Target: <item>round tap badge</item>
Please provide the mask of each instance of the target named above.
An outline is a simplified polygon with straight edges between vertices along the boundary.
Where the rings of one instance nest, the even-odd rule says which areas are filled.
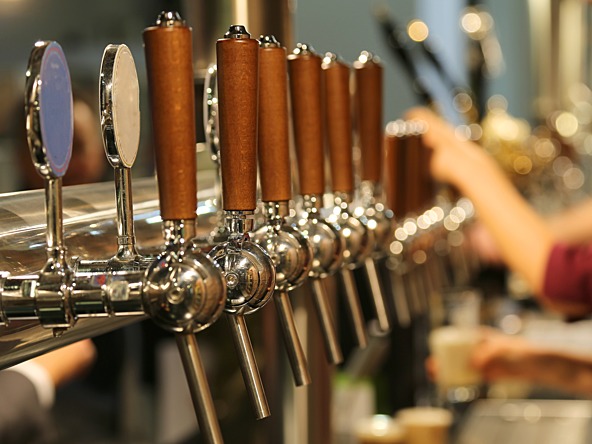
[[[31,54],[27,74],[27,99],[26,103],[27,117],[27,131],[30,147],[35,164],[40,174],[46,177],[58,178],[64,175],[68,167],[71,156],[73,135],[73,108],[70,76],[65,56],[60,45],[55,42],[37,42]]]
[[[101,111],[101,123],[105,147],[108,159],[113,166],[121,165],[127,168],[131,168],[136,158],[139,144],[140,132],[139,87],[137,73],[133,57],[127,45],[108,45],[105,49],[101,66],[100,83]]]

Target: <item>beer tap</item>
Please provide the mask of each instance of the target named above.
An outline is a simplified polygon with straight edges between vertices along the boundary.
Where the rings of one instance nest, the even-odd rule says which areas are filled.
[[[289,210],[289,202],[292,198],[289,149],[289,123],[288,118],[286,49],[272,36],[261,36],[259,52],[259,123],[258,156],[262,196],[267,222],[253,234],[253,241],[266,250],[274,262],[276,273],[276,281],[274,299],[289,360],[296,385],[300,386],[310,384],[310,379],[306,358],[296,328],[288,292],[301,285],[307,277],[312,265],[313,252],[307,238],[294,227],[286,222]]]
[[[128,271],[117,277],[105,269],[91,273],[77,273],[70,265],[64,243],[62,201],[62,177],[66,173],[71,156],[73,133],[73,110],[70,77],[65,56],[58,42],[38,41],[31,52],[27,70],[25,106],[27,137],[32,159],[37,171],[45,180],[45,198],[47,229],[46,234],[47,261],[39,273],[21,276],[2,275],[0,320],[6,325],[13,320],[38,320],[43,327],[53,329],[54,335],[64,336],[80,317],[140,316],[145,314],[142,298],[144,285],[143,270]]]
[[[363,51],[354,63],[356,87],[355,111],[358,124],[358,142],[361,153],[361,206],[353,210],[356,216],[365,216],[366,225],[374,234],[375,244],[372,254],[366,259],[364,264],[370,285],[377,318],[380,328],[384,331],[389,331],[391,327],[386,301],[386,296],[383,292],[375,262],[385,257],[387,253],[384,246],[388,245],[392,230],[392,223],[381,200],[382,191],[381,185],[382,145],[383,136],[382,123],[382,110],[383,68],[378,58],[367,51]]]
[[[325,185],[321,104],[321,59],[308,44],[298,44],[293,53],[288,56],[288,63],[290,78],[290,90],[293,112],[294,132],[297,156],[299,181],[303,204],[303,211],[296,223],[299,230],[308,236],[314,253],[313,265],[309,275],[311,279],[314,303],[319,319],[329,362],[333,364],[342,363],[343,357],[334,323],[332,312],[322,279],[336,272],[341,267],[344,244],[335,227],[323,220],[320,214]]]
[[[34,313],[45,328],[53,328],[55,336],[60,334],[75,324],[75,317],[71,310],[70,301],[73,286],[74,274],[67,260],[67,252],[64,245],[62,203],[62,177],[66,173],[71,157],[73,133],[73,108],[70,78],[68,67],[63,51],[57,42],[38,41],[31,53],[27,71],[25,104],[27,137],[33,162],[37,171],[45,181],[45,199],[47,230],[46,235],[47,260],[37,277],[30,282],[29,292],[35,295]],[[11,285],[5,282],[4,289],[10,289]],[[5,319],[10,315],[4,313]]]
[[[208,326],[220,316],[224,306],[225,284],[220,269],[201,252],[188,246],[186,241],[194,230],[196,214],[195,159],[193,108],[193,86],[190,30],[175,16],[163,14],[155,26],[145,31],[147,59],[157,156],[168,160],[167,164],[157,163],[161,188],[160,202],[166,243],[165,250],[148,265],[143,261],[128,267],[106,267],[75,272],[69,265],[63,240],[61,178],[66,171],[71,155],[73,128],[73,114],[70,78],[64,54],[56,42],[37,42],[31,54],[27,71],[26,94],[27,136],[33,161],[38,172],[46,180],[47,247],[48,261],[38,274],[19,276],[2,275],[0,284],[0,321],[5,325],[14,320],[38,320],[42,326],[65,338],[64,344],[77,337],[68,333],[78,319],[115,316],[138,317],[148,315],[160,326],[176,335],[201,431],[205,441],[214,444],[222,443],[222,439],[194,333]],[[174,180],[187,165],[194,170],[185,174],[183,183]],[[170,144],[176,148],[169,156],[164,151]],[[125,259],[127,265],[135,263],[134,254],[129,262]],[[124,145],[116,149],[121,154],[121,149],[132,145]],[[176,199],[167,201],[167,193]],[[125,127],[126,119],[119,122]]]
[[[153,258],[143,257],[137,251],[134,230],[131,168],[137,156],[140,133],[139,84],[133,56],[127,46],[110,44],[105,48],[101,64],[99,87],[101,128],[105,152],[109,163],[114,170],[117,223],[117,253],[109,260],[76,260],[74,265],[76,273],[112,270],[134,270],[151,262]]]
[[[405,203],[405,189],[403,180],[405,167],[404,156],[405,131],[406,125],[404,120],[398,120],[387,123],[384,139],[385,154],[384,159],[384,187],[386,208],[398,215],[406,214]],[[395,235],[389,247],[390,255],[386,262],[386,266],[390,273],[395,311],[399,325],[404,326],[410,325],[412,316],[415,312],[416,302],[408,288],[406,276],[407,263],[403,258],[408,249],[406,233],[403,229],[404,238],[400,235],[401,231],[396,230],[400,227],[394,226]],[[414,308],[413,314],[411,308]]]
[[[226,227],[229,233],[228,240],[215,246],[208,254],[222,269],[227,283],[227,295],[225,309],[238,355],[241,370],[257,419],[261,419],[271,415],[244,317],[264,306],[273,295],[275,284],[275,271],[273,261],[263,248],[250,240],[249,232],[253,227],[253,214],[256,207],[256,175],[258,72],[258,57],[259,45],[241,25],[234,25],[216,45],[217,56],[219,107],[219,133],[222,176],[222,188]]]
[[[222,439],[198,346],[194,333],[206,327],[216,320],[223,310],[226,285],[219,267],[205,255],[188,242],[195,234],[197,204],[194,91],[192,57],[192,31],[176,12],[161,12],[155,26],[145,28],[143,35],[144,40],[151,106],[160,202],[165,240],[165,249],[146,271],[147,284],[144,293],[144,305],[147,311],[161,327],[175,334],[202,434],[208,443],[221,443]]]
[[[105,49],[101,65],[100,84],[99,90],[101,114],[101,126],[105,151],[110,165],[114,168],[117,216],[118,250],[111,262],[126,262],[140,259],[136,249],[133,219],[133,211],[131,169],[136,158],[139,144],[140,134],[139,87],[134,60],[130,51],[126,45],[108,45]]]
[[[349,86],[350,74],[350,67],[339,60],[335,54],[326,53],[322,64],[324,85],[325,121],[330,163],[334,203],[334,208],[327,220],[338,227],[338,232],[344,243],[343,262],[340,272],[346,297],[346,302],[357,345],[361,348],[367,347],[368,339],[353,270],[363,265],[372,250],[374,241],[371,237],[374,233],[350,214],[349,206],[351,203],[354,190],[351,111]]]

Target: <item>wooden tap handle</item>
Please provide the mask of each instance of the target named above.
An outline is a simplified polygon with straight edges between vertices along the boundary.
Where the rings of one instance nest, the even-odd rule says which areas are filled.
[[[419,212],[422,208],[422,157],[420,139],[418,135],[411,132],[406,136],[406,170],[407,178],[405,182],[407,187],[408,210],[414,213]]]
[[[381,179],[382,146],[383,128],[382,124],[383,88],[383,69],[382,65],[366,55],[363,59],[362,55],[354,64],[355,72],[356,93],[355,95],[357,128],[361,153],[361,162],[362,168],[361,179],[378,183]]]
[[[143,33],[152,117],[161,213],[162,220],[196,219],[197,202],[196,165],[196,144],[194,86],[192,59],[192,30],[180,20],[146,28]]]
[[[288,64],[290,79],[290,91],[292,106],[294,133],[298,165],[300,191],[301,195],[324,195],[324,163],[321,100],[321,58],[310,50],[301,45],[288,58]]]
[[[334,192],[351,194],[354,190],[353,171],[352,130],[350,95],[349,87],[350,73],[350,67],[328,54],[323,64],[325,125],[329,150],[331,173],[332,188]]]
[[[258,157],[262,194],[262,201],[269,202],[289,201],[292,197],[289,149],[289,133],[286,49],[278,45],[264,45],[259,48],[259,123]]]
[[[391,209],[397,217],[404,217],[407,212],[406,206],[405,161],[405,150],[404,121],[397,121],[388,123],[384,138],[385,163],[384,174],[384,187],[387,207]]]
[[[242,26],[231,27],[237,34],[218,40],[216,46],[218,77],[220,151],[222,175],[223,207],[225,211],[253,211],[256,207],[256,181],[257,167],[256,163],[257,141],[258,62],[259,45],[256,40],[250,38]]]

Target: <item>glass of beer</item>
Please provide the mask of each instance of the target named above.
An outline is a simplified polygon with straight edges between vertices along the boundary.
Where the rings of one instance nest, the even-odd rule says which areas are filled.
[[[405,431],[406,439],[405,444],[449,444],[450,430],[453,420],[453,416],[451,412],[443,408],[429,407],[415,407],[400,410],[395,417]]]
[[[475,289],[467,288],[443,293],[443,305],[445,309],[445,325],[433,328],[429,336],[429,348],[435,364],[435,376],[438,392],[443,399],[440,401],[448,401],[453,404],[471,401],[477,397],[481,378],[479,373],[472,367],[470,362],[472,353],[479,339],[481,296],[480,292]]]
[[[403,444],[407,443],[405,431],[401,425],[393,418],[387,415],[376,415],[362,420],[357,423],[355,427],[355,436],[357,444]]]

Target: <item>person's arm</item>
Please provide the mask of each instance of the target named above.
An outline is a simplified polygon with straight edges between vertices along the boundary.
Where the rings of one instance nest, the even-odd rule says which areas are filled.
[[[42,367],[55,387],[58,387],[84,374],[91,366],[95,362],[97,351],[91,339],[85,339],[37,357],[32,360],[35,364]]]
[[[547,222],[554,235],[560,242],[568,244],[579,244],[592,242],[592,224],[590,224],[590,215],[592,215],[592,199],[586,199],[586,200],[566,210],[551,215],[547,218]]]
[[[486,332],[483,339],[476,347],[472,357],[472,365],[479,370],[485,380],[492,381],[514,379],[537,384],[592,398],[592,359],[586,357],[541,347],[533,344],[522,338],[508,336],[493,332]]]
[[[54,393],[56,388],[78,376],[89,368],[96,358],[96,350],[91,340],[84,340],[59,349],[9,368],[0,372],[0,391],[2,395],[2,403],[0,403],[0,442],[7,444],[29,442],[57,442],[57,432],[52,421],[50,410],[53,403]]]
[[[556,240],[566,245],[580,245],[586,243],[592,243],[592,224],[589,223],[589,219],[592,214],[592,198],[589,198],[571,207],[552,214],[544,215],[544,219],[553,235]],[[496,243],[486,227],[478,221],[467,228],[471,246],[474,248],[479,257],[485,264],[502,265],[503,261]]]
[[[454,129],[424,107],[409,111],[407,118],[422,120],[427,123],[428,129],[423,137],[425,144],[433,150],[431,170],[436,179],[456,186],[460,192],[472,200],[480,219],[491,233],[506,264],[524,277],[536,294],[543,295],[543,290],[546,268],[555,239],[551,230],[545,222],[528,204],[520,195],[495,162],[485,151],[473,142],[460,140],[455,134]]]

